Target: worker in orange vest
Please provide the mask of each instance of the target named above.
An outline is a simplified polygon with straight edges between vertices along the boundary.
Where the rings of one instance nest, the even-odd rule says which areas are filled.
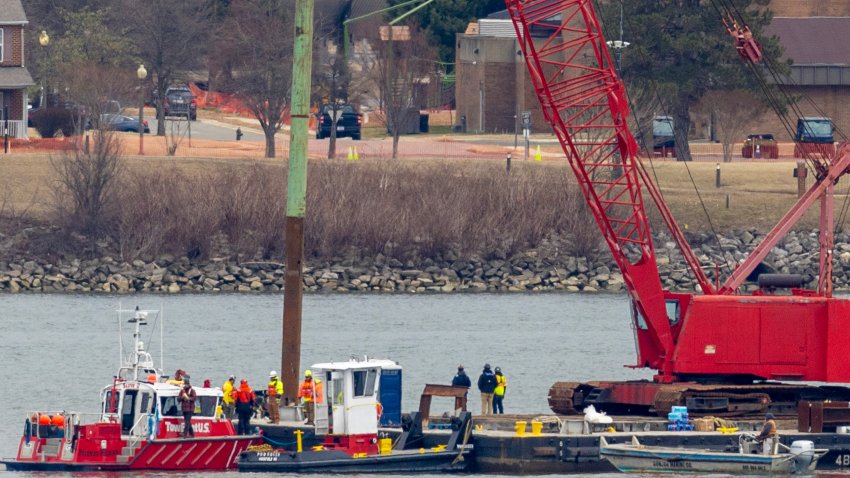
[[[277,376],[277,371],[270,371],[270,381],[268,382],[267,395],[268,402],[267,404],[269,419],[272,424],[278,424],[280,420],[279,405],[279,401],[283,394],[283,385]]]
[[[312,380],[312,374],[311,370],[305,370],[304,380],[301,385],[299,391],[299,396],[304,410],[307,416],[305,423],[312,425],[315,423],[315,400],[316,392],[315,385]]]

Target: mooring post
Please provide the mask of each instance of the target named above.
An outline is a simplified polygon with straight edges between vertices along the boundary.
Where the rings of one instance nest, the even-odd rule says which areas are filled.
[[[720,188],[721,186],[721,172],[720,163],[718,162],[716,166],[716,175],[715,180],[716,184],[716,188]]]
[[[798,182],[798,198],[802,197],[806,191],[806,184],[807,170],[806,165],[804,160],[797,160],[796,175]]]
[[[314,0],[296,0],[291,103],[290,153],[289,157],[286,212],[284,305],[282,331],[281,378],[286,385],[284,397],[287,402],[296,402],[300,373],[301,333],[302,327],[302,268],[304,248],[304,224],[306,201],[309,104],[311,84]]]
[[[511,166],[512,154],[510,153],[508,153],[506,159],[506,171],[509,175],[510,174]]]

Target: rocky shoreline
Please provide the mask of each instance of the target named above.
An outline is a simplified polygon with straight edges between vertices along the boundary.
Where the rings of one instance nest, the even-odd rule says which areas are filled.
[[[443,257],[405,262],[379,254],[373,257],[343,258],[306,264],[303,282],[305,292],[353,292],[420,293],[557,291],[576,292],[619,292],[625,289],[623,278],[607,252],[591,259],[566,255],[558,244],[545,243],[540,248],[510,257],[498,256],[484,260],[478,257],[462,258],[450,253]],[[138,260],[127,263],[105,256],[98,259],[86,260],[77,259],[49,260],[21,257],[0,261],[0,293],[46,292],[69,293],[134,293],[277,292],[284,288],[283,264],[254,261],[240,261],[213,258],[201,263],[184,258],[165,256],[150,262]],[[818,255],[818,231],[790,233],[765,261],[777,272],[801,274],[810,288],[817,279]],[[742,231],[719,237],[719,245],[713,236],[703,235],[689,238],[695,253],[711,278],[716,264],[724,269],[741,261],[764,236],[756,231]],[[667,289],[678,291],[693,291],[696,286],[673,242],[661,234],[656,239],[656,251],[662,282]],[[834,286],[836,290],[850,290],[850,236],[837,233],[834,268]],[[746,285],[751,291],[756,285]]]

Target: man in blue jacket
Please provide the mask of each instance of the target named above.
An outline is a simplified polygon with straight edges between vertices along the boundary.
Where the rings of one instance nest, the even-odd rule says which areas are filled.
[[[492,414],[492,409],[494,393],[497,384],[497,379],[491,368],[489,363],[484,365],[484,369],[478,380],[478,387],[481,393],[482,407],[482,415]]]

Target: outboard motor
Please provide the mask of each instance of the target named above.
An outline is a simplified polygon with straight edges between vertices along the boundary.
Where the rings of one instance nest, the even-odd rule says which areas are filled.
[[[809,470],[810,467],[814,468],[815,449],[813,441],[803,440],[797,440],[792,442],[790,449],[790,452],[793,456],[795,468],[794,473],[803,473]]]

